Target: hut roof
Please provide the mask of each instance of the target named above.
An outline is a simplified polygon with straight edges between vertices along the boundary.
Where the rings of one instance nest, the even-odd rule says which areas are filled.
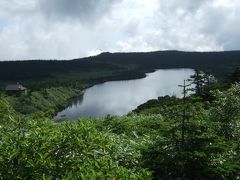
[[[27,89],[20,84],[11,84],[9,85],[4,89],[7,91],[22,91]]]

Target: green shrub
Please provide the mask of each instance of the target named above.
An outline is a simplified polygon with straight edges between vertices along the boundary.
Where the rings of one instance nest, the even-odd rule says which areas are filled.
[[[231,88],[224,92],[218,91],[218,90],[214,92],[216,100],[215,100],[213,105],[211,109],[211,120],[220,122],[219,134],[224,136],[225,138],[229,139],[236,138],[234,139],[239,139],[240,135],[240,84],[236,84],[231,87]]]
[[[67,122],[57,123],[57,124],[46,118],[33,119],[33,117],[23,120],[26,122],[21,126],[6,126],[1,128],[0,150],[1,154],[0,163],[0,176],[6,179],[13,179],[17,178],[22,179],[26,179],[57,178],[61,179],[65,178],[84,179],[96,179],[94,178],[107,179],[119,178],[128,179],[148,179],[151,177],[149,172],[140,168],[138,163],[131,163],[131,165],[127,165],[121,160],[123,152],[121,149],[123,149],[122,144],[117,144],[120,142],[111,133],[105,132],[99,132],[95,127],[94,122],[87,120],[83,120],[75,122]],[[125,156],[124,162],[128,162],[132,161],[131,156]]]

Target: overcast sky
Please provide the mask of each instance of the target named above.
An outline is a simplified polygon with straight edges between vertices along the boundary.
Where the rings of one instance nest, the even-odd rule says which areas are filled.
[[[68,59],[98,54],[103,51],[116,52],[149,51],[164,50],[205,51],[236,50],[240,49],[240,0],[0,0],[0,60],[9,59]]]

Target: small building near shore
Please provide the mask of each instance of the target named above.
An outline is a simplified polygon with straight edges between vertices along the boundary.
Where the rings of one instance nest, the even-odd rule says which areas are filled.
[[[18,83],[14,84],[11,84],[7,85],[7,87],[5,89],[6,92],[10,94],[15,94],[19,93],[23,94],[27,94],[27,88],[26,88],[20,84]]]

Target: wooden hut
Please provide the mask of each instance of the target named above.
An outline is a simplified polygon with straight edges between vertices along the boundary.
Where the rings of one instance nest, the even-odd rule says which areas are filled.
[[[7,85],[7,88],[6,86],[5,91],[9,94],[13,94],[18,93],[27,94],[27,88],[26,88],[20,84],[18,83],[14,84],[11,84]]]

